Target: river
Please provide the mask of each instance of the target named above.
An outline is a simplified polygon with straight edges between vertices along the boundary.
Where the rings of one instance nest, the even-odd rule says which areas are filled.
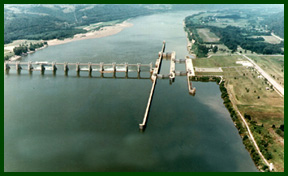
[[[31,75],[24,71],[19,76],[11,70],[9,74],[4,74],[4,171],[156,171],[215,172],[220,171],[227,172],[258,171],[244,145],[223,103],[218,85],[214,82],[193,82],[193,86],[197,89],[196,96],[189,96],[186,77],[176,77],[175,81],[171,86],[168,79],[158,79],[151,108],[147,127],[144,132],[139,132],[138,124],[142,122],[151,86],[151,80],[147,79],[137,79],[137,75],[129,73],[130,79],[125,79],[123,75],[117,73],[117,79],[107,74],[107,78],[99,78],[96,73],[90,77],[85,72],[77,76],[74,70],[70,70],[67,77],[60,68],[55,76],[47,70],[44,75],[35,72]],[[166,41],[166,51],[176,51],[176,58],[183,59],[188,53],[186,49],[187,42],[182,23],[185,17],[196,11],[181,11],[183,12],[164,13],[134,18],[129,21],[135,25],[115,35],[102,38],[77,41],[56,46],[52,46],[24,57],[21,61],[34,61],[104,62],[154,63],[162,46],[162,40]],[[169,61],[163,61],[161,73],[169,73]],[[184,70],[184,65],[176,64],[176,70]],[[143,74],[144,78],[150,76]]]

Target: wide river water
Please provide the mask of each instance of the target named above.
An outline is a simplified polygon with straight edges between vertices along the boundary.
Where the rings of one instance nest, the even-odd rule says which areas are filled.
[[[171,86],[168,79],[158,80],[152,103],[147,127],[144,132],[139,132],[138,124],[142,122],[151,86],[151,80],[147,79],[137,79],[137,74],[129,74],[130,78],[126,80],[124,75],[117,74],[117,79],[107,73],[106,78],[99,78],[95,72],[91,77],[86,73],[81,73],[78,77],[74,70],[70,70],[68,76],[65,75],[60,67],[55,76],[48,70],[44,75],[35,72],[31,75],[24,71],[19,75],[11,70],[9,74],[4,74],[4,171],[189,171],[205,172],[214,171],[258,171],[245,148],[228,112],[224,106],[219,87],[215,82],[192,82],[197,90],[195,96],[189,96],[186,77],[176,77],[175,81]],[[186,47],[187,43],[185,33],[183,29],[183,18],[196,12],[184,12],[165,13],[139,17],[130,20],[134,25],[115,35],[102,38],[78,41],[56,46],[52,46],[23,58],[22,61],[92,62],[119,63],[127,62],[132,63],[154,63],[162,46],[162,41],[166,40],[166,51],[176,51],[177,59],[183,59],[188,54]],[[169,73],[169,61],[163,61],[161,73]],[[176,64],[176,70],[184,70],[184,65]],[[142,74],[143,78],[150,76]]]

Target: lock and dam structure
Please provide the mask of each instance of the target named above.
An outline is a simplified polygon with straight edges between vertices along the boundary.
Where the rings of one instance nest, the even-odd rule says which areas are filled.
[[[152,82],[152,85],[149,96],[142,123],[139,124],[140,131],[143,131],[147,125],[150,108],[157,81],[157,79],[169,79],[172,84],[175,80],[175,76],[187,76],[187,81],[188,93],[194,96],[196,92],[196,88],[192,86],[191,78],[196,75],[193,66],[192,59],[187,56],[185,59],[176,59],[176,52],[165,52],[166,44],[164,40],[161,51],[158,54],[154,67],[152,63],[146,64],[138,63],[134,64],[124,63],[116,64],[118,63],[102,63],[104,62],[96,63],[90,63],[92,62],[84,63],[78,63],[80,62],[72,63],[66,62],[62,63],[54,62],[36,62],[4,61],[4,69],[8,74],[11,69],[16,70],[20,74],[22,70],[26,70],[31,73],[35,71],[41,72],[43,75],[47,71],[52,71],[55,75],[58,68],[62,67],[66,75],[69,71],[73,71],[71,69],[73,66],[78,75],[81,72],[88,72],[90,76],[95,72],[99,72],[102,76],[106,73],[111,73],[115,76],[119,72],[124,72],[127,76],[129,72],[137,72],[139,76],[140,72],[146,72],[150,73],[150,78]],[[161,65],[163,59],[170,60],[170,72],[166,75],[160,74]],[[181,63],[185,64],[186,71],[175,71],[176,63]]]

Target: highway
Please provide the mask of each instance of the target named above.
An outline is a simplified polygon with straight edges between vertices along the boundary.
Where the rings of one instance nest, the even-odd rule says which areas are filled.
[[[263,77],[264,77],[273,85],[274,89],[275,89],[281,94],[284,96],[284,88],[279,84],[268,74],[260,67],[251,59],[245,55],[238,53],[238,54],[243,56],[253,64],[254,66]]]
[[[275,37],[281,41],[283,41],[285,40],[280,37],[276,35],[272,32],[271,35]]]

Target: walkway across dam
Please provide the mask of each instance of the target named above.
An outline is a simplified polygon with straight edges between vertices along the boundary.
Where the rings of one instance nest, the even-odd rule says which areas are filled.
[[[78,63],[61,62],[63,63],[40,61],[42,62],[34,62],[4,61],[4,69],[8,74],[11,69],[17,70],[16,71],[21,74],[21,70],[26,70],[31,73],[34,71],[40,71],[43,75],[45,71],[51,71],[56,75],[57,69],[62,67],[67,76],[68,72],[74,68],[78,76],[80,72],[88,72],[91,77],[93,72],[98,72],[102,75],[94,78],[110,78],[133,79],[151,79],[152,85],[143,119],[139,126],[140,130],[144,130],[147,124],[150,109],[156,85],[157,81],[157,78],[162,79],[166,78],[170,80],[170,83],[174,82],[176,76],[187,76],[188,90],[189,94],[195,95],[196,89],[192,87],[191,77],[195,76],[195,72],[193,66],[192,59],[187,56],[185,59],[176,59],[176,52],[174,51],[170,53],[164,53],[166,45],[164,40],[161,51],[158,54],[159,57],[156,60],[154,68],[152,63],[148,64],[136,63],[138,64],[119,63],[121,64],[111,63],[90,63],[92,62],[84,63],[76,62]],[[163,59],[170,60],[170,69],[169,74],[166,75],[160,74],[161,65]],[[176,71],[176,63],[185,63],[186,69],[185,71]],[[150,77],[142,78],[140,76],[140,72],[145,72],[150,73]],[[116,77],[116,72],[122,72],[126,73],[126,77]],[[137,72],[138,77],[128,77],[128,72]],[[104,74],[107,73],[113,73],[113,77],[105,77]]]
[[[157,74],[159,73],[163,57],[163,54],[165,50],[165,42],[163,42],[161,53],[159,54],[159,58],[156,60],[155,67],[151,76],[151,79],[153,83],[152,82],[152,87],[150,93],[147,105],[144,116],[142,123],[140,124],[139,125],[140,130],[144,130],[144,129],[146,126],[148,116],[150,109],[151,104],[154,92],[157,80]]]

